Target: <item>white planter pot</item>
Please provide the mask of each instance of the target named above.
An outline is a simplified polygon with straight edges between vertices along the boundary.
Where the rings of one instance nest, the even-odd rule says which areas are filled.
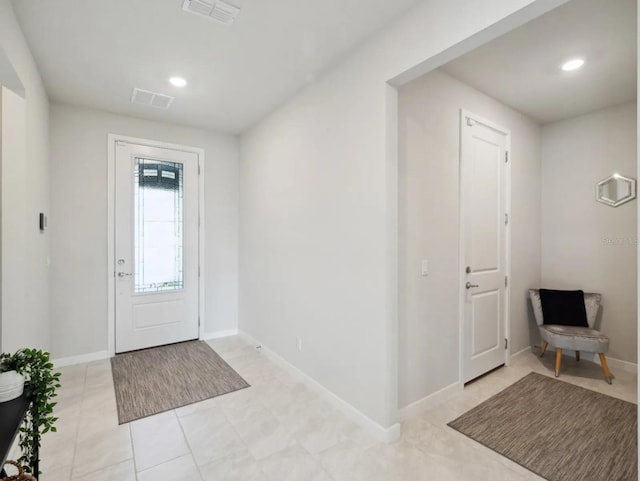
[[[15,371],[0,372],[0,402],[4,402],[12,400],[22,395],[24,388],[24,377]]]

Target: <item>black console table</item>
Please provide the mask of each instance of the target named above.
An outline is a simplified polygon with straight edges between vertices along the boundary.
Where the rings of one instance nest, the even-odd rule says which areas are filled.
[[[3,467],[13,443],[19,431],[19,429],[31,404],[32,397],[27,391],[19,397],[10,401],[0,403],[0,458],[3,462],[0,466],[0,477],[6,476]],[[32,470],[37,479],[38,466],[34,466]]]

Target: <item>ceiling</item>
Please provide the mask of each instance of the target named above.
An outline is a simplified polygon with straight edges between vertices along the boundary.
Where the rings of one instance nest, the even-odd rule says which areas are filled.
[[[574,0],[552,11],[442,67],[446,72],[473,87],[529,116],[542,124],[556,121],[636,99],[637,75],[636,0]],[[559,66],[572,56],[585,58],[585,65],[577,71],[563,72]]]
[[[12,4],[34,56],[50,98],[55,101],[90,107],[149,119],[166,121],[229,133],[240,133],[267,114],[386,24],[423,0],[227,0],[243,9],[232,27],[184,12],[181,0],[13,0]],[[134,87],[176,96],[168,111],[130,104],[130,97]],[[171,86],[166,80],[175,74],[187,78],[188,86],[182,89]]]

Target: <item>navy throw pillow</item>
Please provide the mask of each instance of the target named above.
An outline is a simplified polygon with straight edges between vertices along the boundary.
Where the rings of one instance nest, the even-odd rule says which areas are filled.
[[[540,294],[544,324],[549,324],[571,326],[588,327],[586,311],[584,300],[584,293],[582,290],[572,291],[540,289]]]

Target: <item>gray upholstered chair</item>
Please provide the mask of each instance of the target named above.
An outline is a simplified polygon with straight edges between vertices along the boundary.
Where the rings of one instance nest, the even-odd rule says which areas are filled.
[[[576,360],[579,361],[581,351],[598,353],[606,381],[611,384],[612,375],[608,367],[605,355],[609,347],[609,338],[593,328],[601,303],[601,295],[597,293],[585,293],[584,296],[588,327],[569,326],[544,324],[541,297],[538,289],[530,289],[529,292],[536,321],[543,342],[541,358],[549,345],[556,350],[555,377],[559,376],[563,349],[575,350]]]

